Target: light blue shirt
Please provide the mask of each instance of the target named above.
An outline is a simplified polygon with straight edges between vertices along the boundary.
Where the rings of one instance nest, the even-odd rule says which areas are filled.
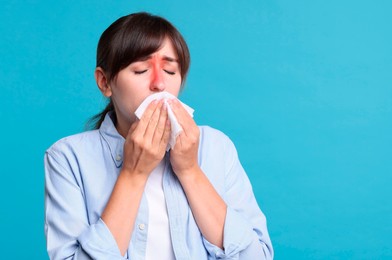
[[[144,259],[147,239],[149,210],[146,195],[142,197],[131,240],[126,255],[122,256],[110,231],[100,217],[109,199],[122,165],[124,139],[117,131],[108,113],[99,130],[93,130],[61,139],[47,150],[45,156],[45,231],[50,259],[128,259],[135,260]],[[201,168],[227,205],[227,212],[224,227],[224,251],[212,244],[203,237],[195,221],[181,185],[171,168],[169,158],[169,151],[165,157],[165,169],[163,179],[163,188],[167,207],[171,239],[176,260],[229,259],[273,259],[273,250],[267,229],[266,220],[255,199],[250,182],[239,161],[235,147],[228,137],[221,132],[206,126],[201,126],[198,160]]]

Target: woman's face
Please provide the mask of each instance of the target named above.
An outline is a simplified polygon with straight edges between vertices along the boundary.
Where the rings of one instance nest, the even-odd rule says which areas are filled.
[[[180,67],[178,63],[178,58],[172,43],[167,37],[163,42],[162,46],[158,51],[143,59],[132,63],[118,73],[116,78],[110,83],[111,93],[111,97],[115,107],[118,120],[129,123],[134,122],[136,118],[134,113],[138,107],[146,97],[157,92],[166,91],[178,97],[182,81],[180,73]]]

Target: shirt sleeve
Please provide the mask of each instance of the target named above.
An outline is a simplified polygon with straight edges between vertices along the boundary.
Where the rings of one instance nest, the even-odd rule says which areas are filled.
[[[47,151],[44,159],[45,169],[45,232],[47,243],[47,248],[50,259],[73,259],[77,260],[84,259],[127,259],[122,257],[114,238],[104,222],[100,219],[95,223],[89,223],[84,197],[81,189],[66,159],[56,153],[51,153]]]
[[[273,259],[273,250],[271,241],[268,232],[265,217],[258,205],[253,192],[251,184],[238,158],[237,152],[230,139],[225,151],[228,156],[228,160],[227,164],[230,165],[226,171],[225,176],[225,192],[222,196],[227,205],[227,210],[224,227],[223,250],[203,238],[204,244],[210,255],[210,259]]]

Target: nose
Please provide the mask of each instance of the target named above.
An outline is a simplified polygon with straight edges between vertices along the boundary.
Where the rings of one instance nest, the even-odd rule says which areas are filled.
[[[151,77],[151,82],[150,89],[155,92],[160,92],[164,90],[165,88],[164,78],[163,71],[160,67],[159,64],[155,64],[153,67]]]

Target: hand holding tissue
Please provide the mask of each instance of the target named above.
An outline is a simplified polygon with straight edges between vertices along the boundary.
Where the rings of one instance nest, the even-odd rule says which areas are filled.
[[[171,132],[169,142],[166,150],[169,151],[168,150],[173,148],[176,142],[177,137],[183,130],[177,119],[174,114],[167,100],[176,99],[178,98],[168,92],[164,91],[165,92],[161,92],[153,94],[147,97],[140,105],[135,112],[135,116],[136,115],[138,119],[140,119],[148,106],[152,101],[164,99],[164,102],[167,108],[168,116],[169,119],[171,124]],[[194,110],[190,107],[180,101],[180,102],[185,109],[190,115],[192,118]]]

